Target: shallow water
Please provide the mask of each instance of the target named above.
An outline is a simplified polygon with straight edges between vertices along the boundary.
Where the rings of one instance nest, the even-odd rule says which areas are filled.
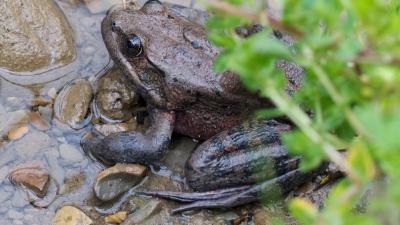
[[[51,92],[58,91],[67,83],[77,78],[83,78],[92,81],[104,74],[112,65],[102,40],[100,30],[100,24],[105,13],[92,14],[83,3],[74,3],[80,1],[68,0],[55,0],[65,14],[73,30],[77,49],[77,56],[73,64],[59,70],[51,71],[45,74],[20,78],[13,76],[4,76],[0,78],[0,146],[0,224],[26,224],[32,225],[39,224],[46,225],[50,224],[57,209],[65,205],[71,205],[78,206],[98,224],[104,224],[104,216],[122,209],[131,209],[143,205],[152,199],[134,196],[134,189],[112,204],[102,204],[94,198],[92,188],[96,174],[104,168],[101,164],[89,158],[82,150],[79,144],[82,137],[91,127],[90,125],[80,130],[74,130],[54,119],[52,112],[52,106],[35,106],[32,101],[40,97],[51,100]],[[183,173],[184,163],[197,143],[189,138],[175,136],[167,157],[162,164],[151,168],[146,179],[136,188],[158,190],[187,190]],[[58,195],[48,207],[40,208],[33,206],[27,196],[26,190],[15,187],[8,178],[9,171],[20,164],[35,161],[40,161],[49,172],[53,183],[49,191],[55,191],[59,185]],[[212,211],[204,210],[197,212],[191,212],[176,216],[170,216],[169,211],[176,203],[162,201],[163,208],[143,224],[225,224],[240,216],[245,218],[247,213],[255,208],[262,210],[259,206],[250,206],[241,208],[234,211]],[[37,129],[28,122],[28,112],[40,110],[44,118],[51,123],[51,129],[44,131]],[[7,135],[12,128],[26,126],[30,129],[22,138],[15,140],[8,140]],[[189,7],[196,2],[189,0],[172,1]],[[279,209],[273,209],[274,214],[283,214]],[[246,224],[245,219],[241,223]]]

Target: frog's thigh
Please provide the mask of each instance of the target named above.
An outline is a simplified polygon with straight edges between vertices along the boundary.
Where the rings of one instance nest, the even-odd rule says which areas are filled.
[[[290,158],[285,148],[281,144],[280,137],[280,133],[290,130],[290,126],[273,120],[252,120],[222,132],[210,139],[206,141],[196,148],[187,162],[185,172],[190,186],[197,191],[203,191],[229,187],[239,186],[253,183],[258,181],[270,179],[277,176],[297,168],[299,160],[298,158]]]

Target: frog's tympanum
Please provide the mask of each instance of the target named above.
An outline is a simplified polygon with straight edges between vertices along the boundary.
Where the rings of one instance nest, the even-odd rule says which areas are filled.
[[[245,90],[242,86],[238,76],[231,72],[217,73],[212,70],[213,62],[219,51],[207,40],[206,30],[200,25],[176,13],[158,1],[149,1],[139,10],[117,9],[109,12],[102,24],[102,32],[105,43],[113,60],[133,82],[136,90],[146,102],[150,117],[150,126],[145,133],[133,131],[112,134],[106,137],[92,130],[91,137],[82,142],[83,148],[99,158],[110,163],[122,162],[151,164],[160,160],[166,152],[173,131],[188,136],[205,141],[197,147],[186,163],[185,174],[189,185],[197,192],[191,193],[161,192],[146,192],[145,194],[168,198],[188,203],[174,212],[191,209],[206,208],[231,207],[258,200],[264,196],[269,200],[288,192],[308,179],[311,175],[300,173],[298,169],[299,157],[290,157],[279,139],[281,133],[291,130],[290,125],[274,120],[251,119],[251,115],[255,110],[272,106],[271,102]],[[294,64],[286,63],[283,68],[291,85],[299,83],[304,71]]]

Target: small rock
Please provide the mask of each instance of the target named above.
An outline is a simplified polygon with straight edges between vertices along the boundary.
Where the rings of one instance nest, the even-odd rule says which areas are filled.
[[[37,97],[33,99],[32,99],[29,105],[32,106],[46,106],[50,104],[52,104],[52,100],[47,99],[43,97]]]
[[[5,189],[0,189],[0,202],[4,203],[6,201],[12,196],[12,192],[4,190]]]
[[[105,222],[108,223],[115,224],[119,224],[123,222],[127,217],[127,213],[129,212],[126,211],[121,211],[114,214],[110,215],[109,214],[106,218],[105,216]]]
[[[6,135],[12,128],[26,126],[29,122],[29,112],[26,110],[16,110],[18,111],[10,112],[0,112],[0,136]]]
[[[127,123],[118,123],[114,124],[99,124],[95,125],[95,129],[97,130],[105,136],[107,136],[113,133],[124,132],[124,131],[128,131],[128,127],[129,128]]]
[[[47,192],[49,181],[49,175],[47,171],[44,167],[42,163],[38,162],[31,162],[33,163],[28,163],[20,165],[16,167],[10,172],[9,177],[10,180],[13,184],[23,186],[28,188],[34,192],[40,197],[44,197]]]
[[[53,87],[49,89],[47,93],[47,95],[53,99],[55,99],[57,96],[57,90]]]
[[[29,202],[26,198],[26,192],[20,189],[16,190],[18,191],[15,191],[13,196],[11,200],[12,206],[15,208],[22,208],[29,204]]]
[[[77,208],[76,208],[72,206],[65,206],[60,209],[57,212],[53,219],[52,224],[53,225],[92,225],[94,224],[92,220],[87,215]]]
[[[46,107],[40,106],[39,105],[38,110],[42,118],[44,119],[49,123],[51,122],[53,115],[53,111],[52,107]]]
[[[54,113],[56,118],[60,121],[66,124],[75,129],[80,129],[87,125],[90,121],[90,112],[89,108],[91,100],[92,100],[93,92],[91,85],[87,80],[82,79],[78,79],[72,81],[65,86],[60,92],[55,100],[54,107]]]
[[[130,214],[128,217],[121,225],[127,225],[138,224],[142,222],[147,219],[147,218],[160,211],[162,207],[161,201],[153,199],[154,200],[149,201],[149,202],[134,213]]]
[[[85,3],[91,13],[98,13],[107,11],[110,7],[117,4],[121,4],[121,0],[84,0]]]
[[[12,149],[19,154],[18,155],[18,156],[24,159],[29,159],[34,157],[40,154],[41,150],[48,147],[52,144],[52,141],[48,135],[42,132],[34,131],[33,132],[29,132],[29,133],[19,140],[15,141],[13,145],[9,148]]]
[[[83,172],[79,172],[81,173],[78,173],[68,177],[64,180],[64,184],[61,189],[60,194],[70,193],[77,190],[84,185],[86,178],[86,174]]]
[[[81,162],[79,161],[83,160],[83,156],[81,152],[74,146],[69,144],[61,144],[59,148],[60,154],[63,159],[69,162],[74,163]]]
[[[20,220],[24,218],[24,214],[15,210],[12,209],[8,211],[8,217],[15,220],[15,219]]]
[[[97,51],[96,50],[94,47],[90,46],[88,47],[86,47],[83,51],[83,53],[88,56],[94,55],[93,54]]]
[[[9,173],[9,169],[8,166],[3,166],[5,167],[1,167],[0,170],[0,185],[2,184],[7,177]]]
[[[11,140],[17,140],[21,138],[26,134],[29,132],[29,128],[26,126],[21,126],[23,127],[19,127],[11,129],[8,133],[8,139]]]
[[[50,123],[41,117],[41,115],[37,112],[31,112],[30,117],[30,123],[37,129],[43,131],[49,130],[51,127]]]
[[[141,165],[135,164],[116,164],[116,165],[105,170],[98,174],[96,181],[94,185],[94,191],[97,198],[103,201],[109,201],[117,197],[121,194],[125,192],[140,182],[145,175],[146,167]]]

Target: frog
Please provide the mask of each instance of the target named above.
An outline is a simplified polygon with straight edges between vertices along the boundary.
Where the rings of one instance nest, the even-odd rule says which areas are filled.
[[[83,149],[103,161],[111,164],[120,163],[139,163],[150,165],[160,161],[166,153],[173,132],[193,138],[201,142],[192,153],[185,165],[185,177],[193,192],[143,191],[140,194],[170,199],[187,203],[175,209],[173,213],[205,208],[229,208],[257,201],[266,196],[272,200],[284,195],[310,179],[313,172],[303,174],[299,169],[300,157],[290,156],[281,139],[281,135],[294,129],[291,123],[283,119],[259,119],[254,116],[256,110],[275,107],[271,101],[247,90],[237,74],[230,71],[218,73],[213,70],[213,63],[221,50],[212,45],[208,39],[206,29],[197,21],[180,14],[164,3],[154,0],[149,0],[138,10],[119,8],[110,10],[102,22],[102,33],[105,44],[113,61],[132,82],[137,93],[145,100],[151,124],[145,132],[131,131],[116,133],[104,136],[94,130],[82,142]],[[299,88],[304,75],[303,68],[293,63],[281,63],[290,90]]]

